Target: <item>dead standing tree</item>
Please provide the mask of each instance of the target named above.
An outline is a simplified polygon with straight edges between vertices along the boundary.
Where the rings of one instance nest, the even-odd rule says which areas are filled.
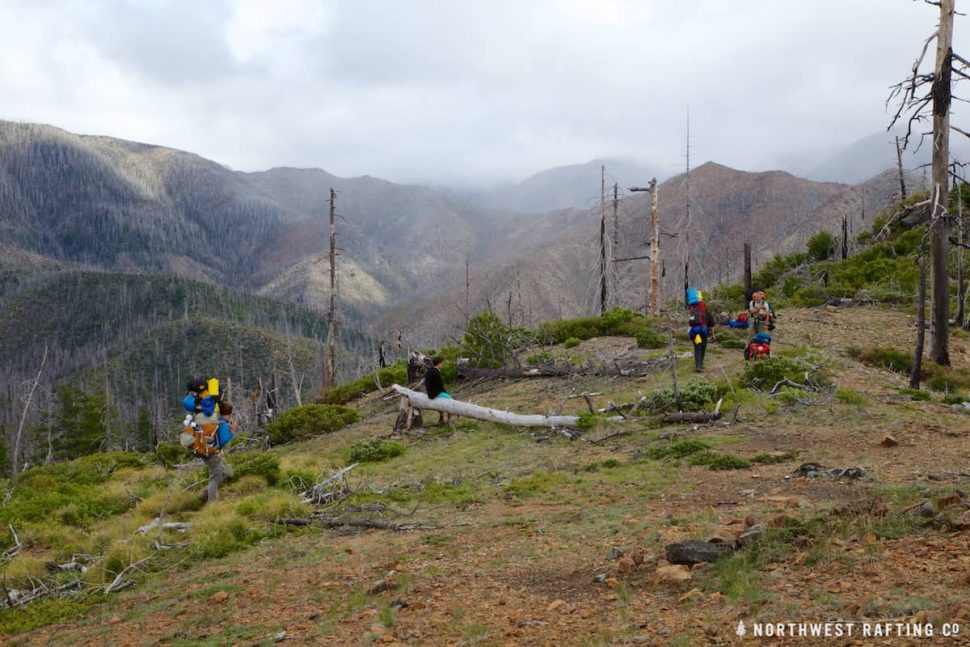
[[[932,322],[930,356],[939,365],[950,365],[949,350],[949,315],[948,228],[949,220],[948,205],[950,105],[952,100],[951,83],[954,74],[961,78],[970,79],[970,62],[952,52],[952,37],[955,0],[924,1],[941,9],[938,29],[926,40],[908,78],[893,87],[886,105],[898,99],[897,109],[890,124],[890,129],[901,120],[906,120],[906,132],[903,138],[903,148],[907,147],[914,127],[927,120],[926,112],[928,107],[932,116],[932,185],[929,230],[932,279]],[[930,44],[936,40],[936,63],[933,72],[920,72]],[[954,127],[957,131],[969,137],[968,133]]]

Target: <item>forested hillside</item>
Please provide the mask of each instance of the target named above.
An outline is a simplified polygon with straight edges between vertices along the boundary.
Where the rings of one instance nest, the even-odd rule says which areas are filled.
[[[0,311],[0,425],[10,437],[15,431],[23,412],[27,383],[41,370],[42,381],[28,416],[29,436],[36,446],[49,429],[41,429],[55,411],[67,385],[99,400],[106,446],[127,447],[133,441],[134,425],[139,416],[146,417],[160,438],[171,440],[184,384],[189,377],[205,374],[217,375],[233,386],[233,397],[244,399],[261,378],[268,390],[271,383],[277,383],[279,405],[289,406],[316,393],[322,384],[322,345],[326,337],[326,324],[319,314],[305,308],[166,275],[139,275],[76,271],[28,275],[8,270],[0,274],[2,307]],[[347,331],[341,334],[341,378],[349,378],[358,366],[357,356],[370,351],[368,339],[353,331],[361,325],[351,311],[344,316]]]

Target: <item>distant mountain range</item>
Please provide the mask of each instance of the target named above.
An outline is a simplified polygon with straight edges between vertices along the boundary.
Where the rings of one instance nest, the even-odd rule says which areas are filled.
[[[624,189],[649,182],[650,170],[633,162],[609,160],[551,169],[513,185],[474,194],[397,184],[370,177],[340,178],[318,169],[281,168],[244,174],[183,151],[102,137],[78,136],[50,126],[0,122],[0,247],[21,266],[43,271],[68,268],[131,273],[164,273],[321,309],[328,299],[327,216],[329,189],[337,190],[339,299],[384,332],[399,330],[421,343],[446,339],[464,319],[466,261],[470,272],[469,308],[474,311],[489,304],[526,323],[592,311],[596,293],[600,167],[606,165],[607,183],[621,186],[613,257],[635,256],[645,251],[648,199],[645,194],[628,195]],[[815,230],[837,226],[843,211],[850,212],[854,229],[863,226],[862,208],[871,215],[890,203],[896,188],[892,179],[873,179],[859,186],[803,179],[781,171],[747,173],[709,162],[690,171],[692,279],[705,286],[737,276],[741,243],[752,240],[759,261],[780,250],[797,248]],[[683,173],[660,184],[665,269],[671,291],[682,273],[688,183]],[[616,273],[617,302],[638,306],[645,298],[640,265],[632,260]],[[875,158],[862,145],[828,165],[844,169],[876,168]]]

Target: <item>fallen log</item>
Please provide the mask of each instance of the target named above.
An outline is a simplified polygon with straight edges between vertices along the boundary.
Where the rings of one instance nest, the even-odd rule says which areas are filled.
[[[411,406],[418,409],[436,411],[473,419],[504,424],[521,427],[576,427],[578,416],[552,416],[537,414],[521,414],[490,408],[452,399],[438,398],[431,400],[425,394],[394,384],[391,388],[397,393],[407,398]]]
[[[698,423],[715,421],[721,419],[721,408],[722,400],[719,400],[716,406],[715,411],[711,412],[673,412],[664,414],[661,420],[665,423],[688,422]]]

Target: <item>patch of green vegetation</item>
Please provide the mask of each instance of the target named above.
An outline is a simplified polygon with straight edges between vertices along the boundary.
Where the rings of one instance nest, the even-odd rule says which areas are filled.
[[[525,499],[554,492],[567,483],[567,478],[562,472],[556,472],[538,471],[526,477],[515,479],[505,487],[505,492],[519,499]]]
[[[564,347],[567,349],[571,349],[580,345],[583,341],[576,337],[568,337],[564,342]]]
[[[911,374],[913,362],[913,356],[912,352],[890,347],[877,347],[862,349],[855,347],[848,347],[847,353],[867,365],[907,375]]]
[[[711,446],[707,443],[696,439],[685,439],[661,446],[654,446],[649,448],[644,452],[644,456],[649,459],[656,460],[667,458],[683,458],[704,451],[710,450]]]
[[[658,349],[668,345],[669,342],[667,336],[648,326],[646,326],[635,332],[634,336],[637,342],[638,347],[652,349]]]
[[[350,462],[381,462],[402,455],[405,451],[404,445],[395,441],[391,441],[379,439],[373,439],[373,440],[361,442],[352,446],[350,452]]]
[[[931,394],[927,391],[917,389],[905,388],[900,390],[900,394],[909,395],[913,400],[920,401],[930,401],[932,398]]]
[[[828,378],[820,369],[797,360],[781,357],[771,357],[759,361],[747,363],[740,378],[740,384],[746,387],[766,391],[786,379],[796,383],[820,386],[828,384]]]
[[[836,390],[835,397],[840,402],[856,406],[861,406],[866,404],[867,400],[866,396],[856,391],[840,387]]]
[[[696,380],[687,383],[681,387],[680,395],[684,411],[700,411],[713,404],[717,398],[718,388],[715,383],[705,380]],[[650,415],[654,415],[677,410],[677,403],[672,388],[667,387],[651,393],[641,409]]]
[[[794,450],[790,450],[783,453],[767,453],[759,454],[749,459],[751,463],[758,464],[775,464],[796,461],[799,457],[799,452]]]
[[[746,344],[746,340],[740,334],[736,333],[729,329],[717,331],[717,344],[726,349],[739,350],[744,348]]]
[[[237,480],[249,475],[262,476],[268,485],[274,486],[278,483],[280,476],[280,459],[275,453],[256,451],[247,451],[228,454],[227,460],[232,472],[232,476],[225,479],[227,483]],[[206,479],[208,478],[206,470]]]
[[[547,351],[542,351],[529,355],[526,359],[526,363],[531,366],[536,366],[541,364],[550,362],[552,358],[551,354]]]
[[[364,395],[378,390],[378,381],[382,388],[389,386],[394,383],[405,384],[407,380],[407,364],[404,359],[399,361],[374,373],[363,376],[357,379],[337,386],[322,394],[322,401],[327,404],[345,404]]]
[[[576,426],[583,431],[589,431],[596,428],[603,420],[602,417],[595,412],[588,411],[578,414]]]
[[[965,392],[961,392],[957,393],[949,393],[944,396],[943,401],[946,404],[961,404],[965,402],[970,401],[970,396]]]
[[[12,609],[8,608],[0,608],[0,635],[10,636],[53,624],[70,620],[82,614],[90,607],[90,603],[71,598],[59,598],[54,597],[39,600],[26,606]]]
[[[341,405],[327,404],[311,404],[287,410],[279,418],[268,425],[267,430],[271,440],[274,445],[300,440],[304,440],[320,434],[329,433],[360,420],[360,414],[353,408]]]
[[[689,458],[689,464],[696,466],[708,466],[711,470],[720,471],[742,469],[746,469],[752,466],[751,461],[740,457],[734,456],[713,450],[705,450],[691,455]]]

